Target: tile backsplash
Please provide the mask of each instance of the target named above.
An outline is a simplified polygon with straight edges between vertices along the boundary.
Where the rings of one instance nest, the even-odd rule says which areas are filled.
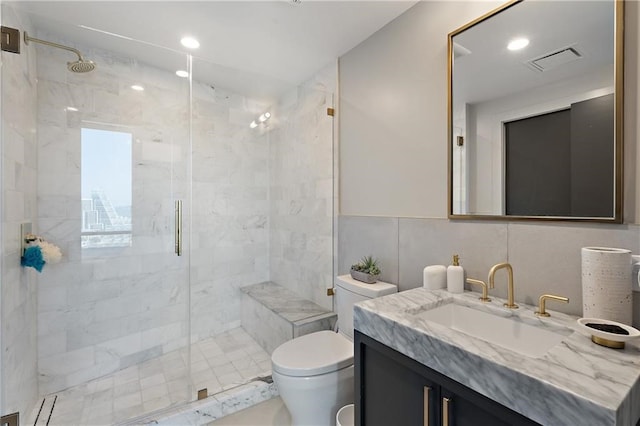
[[[398,284],[401,291],[422,286],[422,271],[425,266],[437,264],[450,265],[452,254],[459,254],[467,277],[486,280],[490,269],[494,264],[505,261],[512,264],[514,271],[515,297],[517,301],[536,305],[540,294],[549,293],[570,297],[570,304],[550,304],[549,309],[577,315],[582,314],[581,273],[581,248],[585,246],[596,246],[626,248],[635,253],[640,252],[640,225],[609,225],[593,224],[486,222],[386,217],[339,216],[338,274],[348,273],[350,266],[364,255],[372,255],[380,260],[382,272],[381,280]],[[506,298],[506,274],[501,271],[496,275],[496,288],[489,292],[496,296]],[[640,293],[634,293],[634,325],[640,325]]]

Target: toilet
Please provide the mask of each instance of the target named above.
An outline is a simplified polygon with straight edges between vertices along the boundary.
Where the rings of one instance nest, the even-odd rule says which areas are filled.
[[[309,425],[318,426],[334,426],[336,421],[336,413],[344,405],[354,402],[353,324],[353,305],[358,302],[398,292],[396,285],[380,282],[368,284],[357,281],[347,275],[336,278],[335,308],[338,316],[338,333],[327,330],[312,333],[291,340],[277,347],[272,355],[272,377],[279,390],[280,395],[291,416],[293,426]]]

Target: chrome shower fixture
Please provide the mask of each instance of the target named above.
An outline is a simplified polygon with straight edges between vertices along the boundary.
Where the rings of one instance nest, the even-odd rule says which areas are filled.
[[[78,56],[78,60],[71,62],[67,62],[67,67],[69,71],[76,73],[84,73],[92,71],[96,68],[96,64],[93,61],[84,59],[80,51],[74,48],[51,42],[32,37],[31,38],[25,30],[24,33],[24,40],[27,45],[32,41],[38,43],[57,48],[62,49],[73,52]]]

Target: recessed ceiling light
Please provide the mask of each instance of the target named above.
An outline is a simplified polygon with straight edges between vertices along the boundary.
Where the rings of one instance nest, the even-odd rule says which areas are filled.
[[[527,46],[528,46],[529,42],[529,40],[525,38],[518,38],[513,40],[508,43],[507,48],[512,51],[514,51],[522,49]]]
[[[138,91],[144,91],[144,87],[140,85],[133,85],[132,84],[131,89]]]
[[[189,77],[189,73],[187,71],[183,70],[177,70],[175,74],[179,77],[184,78],[185,78]]]
[[[78,110],[78,109],[74,107],[69,106],[65,108],[68,111],[73,112],[77,112]]]
[[[254,121],[253,120],[250,124],[250,128],[252,128],[252,129],[257,127],[257,123]]]
[[[200,43],[195,38],[188,36],[181,38],[181,44],[185,47],[189,48],[190,49],[195,49],[199,47]]]

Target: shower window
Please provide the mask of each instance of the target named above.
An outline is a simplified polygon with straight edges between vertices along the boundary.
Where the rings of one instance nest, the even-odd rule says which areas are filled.
[[[131,247],[132,237],[132,134],[128,133],[88,128],[81,128],[81,195],[82,217],[81,244],[83,249],[123,247]]]

